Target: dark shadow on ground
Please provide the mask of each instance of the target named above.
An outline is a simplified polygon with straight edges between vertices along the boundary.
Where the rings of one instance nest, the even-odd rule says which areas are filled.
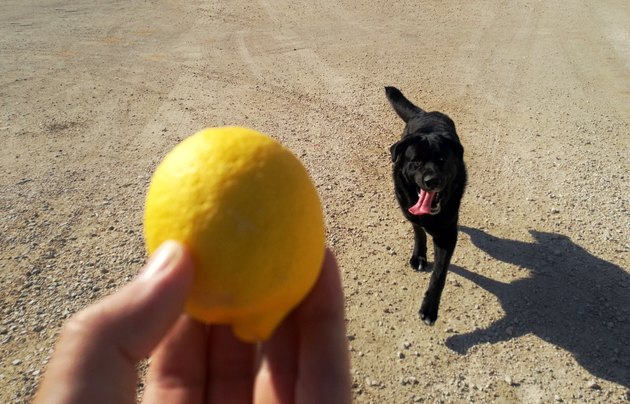
[[[529,230],[535,241],[527,242],[497,238],[483,231],[462,226],[461,231],[469,235],[473,244],[497,260],[516,265],[528,272],[528,277],[509,283],[502,283],[456,266],[451,266],[451,271],[473,282],[497,297],[505,312],[505,316],[488,327],[448,338],[446,343],[449,348],[462,354],[475,345],[488,342],[493,343],[507,340],[531,333],[552,344],[570,352],[581,366],[593,375],[630,388],[630,275],[620,267],[591,254],[564,235]]]

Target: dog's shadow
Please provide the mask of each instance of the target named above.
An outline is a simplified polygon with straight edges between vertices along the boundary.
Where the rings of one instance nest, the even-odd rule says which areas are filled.
[[[510,283],[499,282],[457,266],[451,266],[451,271],[473,282],[497,297],[505,313],[504,317],[483,329],[478,329],[468,333],[449,337],[445,343],[448,347],[462,355],[477,344],[500,342],[531,333],[546,341],[571,353],[579,364],[593,375],[630,388],[630,275],[620,267],[593,255],[563,235],[534,231],[530,231],[534,242],[524,242],[498,238],[477,229],[461,227],[461,231],[469,235],[473,244],[497,260],[516,265],[528,271],[528,276]]]

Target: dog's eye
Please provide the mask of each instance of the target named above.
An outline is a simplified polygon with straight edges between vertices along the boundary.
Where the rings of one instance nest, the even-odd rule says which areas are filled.
[[[410,156],[409,160],[412,162],[418,163],[422,163],[423,161],[423,155],[421,154],[415,154],[411,156]]]

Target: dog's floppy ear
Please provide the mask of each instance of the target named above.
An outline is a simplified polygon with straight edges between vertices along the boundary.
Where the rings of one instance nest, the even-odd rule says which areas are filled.
[[[403,154],[406,148],[411,142],[413,139],[409,136],[393,144],[390,148],[391,158],[392,162],[397,162],[397,161],[401,154]]]
[[[464,149],[462,145],[458,142],[450,139],[448,139],[448,141],[452,147],[452,150],[456,157],[457,157],[461,160],[463,160]]]
[[[404,122],[408,122],[413,116],[424,113],[424,111],[409,101],[397,88],[393,87],[385,87],[386,95],[391,105],[395,111]]]
[[[399,156],[400,152],[400,145],[401,141],[399,141],[390,146],[391,161],[394,162],[396,162]]]

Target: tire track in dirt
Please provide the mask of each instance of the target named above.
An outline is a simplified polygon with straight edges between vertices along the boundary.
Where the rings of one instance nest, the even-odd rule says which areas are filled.
[[[272,3],[266,0],[257,0],[270,18],[269,27],[276,27],[280,35],[274,35],[273,39],[279,42],[272,47],[278,49],[288,49],[282,55],[287,58],[298,57],[302,62],[295,65],[302,66],[307,70],[295,76],[306,78],[323,88],[322,92],[330,94],[330,98],[336,103],[343,105],[351,105],[352,98],[345,89],[352,88],[353,83],[349,78],[344,76],[318,55],[316,50],[310,41],[298,32],[299,28],[292,20],[292,16],[277,11],[288,7],[277,2]],[[341,7],[337,2],[323,2],[325,3],[309,4],[315,10],[302,10],[302,15],[311,14],[313,23],[318,20],[327,21],[326,25],[333,24],[339,27],[345,27],[342,32],[336,29],[336,34],[341,35],[345,32],[353,32],[355,36],[365,32],[363,27],[355,23],[349,12]],[[255,32],[251,39],[249,45],[242,43],[244,47],[248,46],[259,50],[258,54],[265,55],[269,54],[264,47],[270,45],[268,41],[262,47],[260,42],[255,41]],[[269,72],[288,73],[282,69],[268,69]],[[282,77],[275,77],[275,84],[282,83]],[[321,33],[328,33],[329,29],[322,29]],[[313,87],[311,91],[318,91]],[[283,42],[288,39],[288,44]]]
[[[608,109],[614,110],[617,114],[623,118],[626,124],[630,124],[630,91],[630,29],[627,24],[630,19],[630,10],[624,1],[611,1],[607,8],[584,0],[578,4],[581,16],[589,16],[581,19],[580,26],[572,32],[571,38],[564,42],[566,52],[573,63],[572,67],[582,79],[585,90],[600,99],[607,101]],[[587,64],[583,63],[586,56],[596,62]],[[626,144],[630,144],[630,139],[626,138]]]

